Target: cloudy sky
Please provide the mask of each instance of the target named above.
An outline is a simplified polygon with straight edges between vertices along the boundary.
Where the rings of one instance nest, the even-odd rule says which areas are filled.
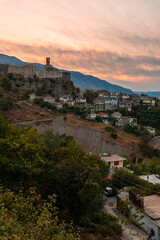
[[[160,19],[159,15],[160,9],[160,0],[64,0],[0,0],[0,53],[15,56],[25,61],[44,63],[45,57],[51,57],[52,63],[55,67],[71,70],[79,71],[86,74],[91,74],[113,83],[136,90],[160,90]]]

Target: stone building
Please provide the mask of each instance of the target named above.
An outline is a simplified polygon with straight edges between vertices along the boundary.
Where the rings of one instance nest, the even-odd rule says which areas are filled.
[[[36,76],[43,79],[44,78],[62,79],[63,80],[70,81],[70,73],[68,72],[63,72],[59,71],[59,69],[53,67],[50,63],[50,58],[46,58],[46,65],[43,66],[43,70],[41,71],[37,70],[36,66],[32,64],[20,65],[15,66],[17,65],[0,64],[0,71],[3,72],[11,73],[16,74],[20,74],[24,76],[24,78],[31,78],[34,76]]]

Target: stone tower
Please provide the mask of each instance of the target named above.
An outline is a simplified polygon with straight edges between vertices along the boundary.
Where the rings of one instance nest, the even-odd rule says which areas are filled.
[[[47,57],[46,60],[46,65],[49,66],[50,66],[50,58]]]

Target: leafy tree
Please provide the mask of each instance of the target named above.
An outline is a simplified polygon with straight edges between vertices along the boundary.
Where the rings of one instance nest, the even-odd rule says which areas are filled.
[[[60,204],[60,208],[68,208],[71,216],[75,217],[77,221],[84,217],[82,216],[88,216],[88,218],[92,218],[93,212],[100,210],[103,205],[104,201],[104,191],[106,184],[104,178],[108,173],[108,168],[104,162],[96,155],[89,155],[84,152],[81,147],[76,143],[72,142],[66,147],[60,148],[54,151],[53,152],[50,158],[50,168],[46,170],[49,178],[46,179],[48,184],[48,191],[44,194],[48,195],[54,188],[56,193],[58,196],[58,201]]]
[[[41,240],[45,239],[66,240],[76,240],[80,239],[78,233],[74,232],[72,226],[69,226],[69,232],[66,231],[64,223],[59,223],[58,216],[58,210],[55,204],[55,196],[49,196],[47,201],[43,201],[40,195],[36,193],[35,188],[30,188],[27,195],[24,195],[21,191],[17,194],[9,190],[5,190],[1,185],[0,188],[0,239],[28,239],[33,240],[37,239]]]

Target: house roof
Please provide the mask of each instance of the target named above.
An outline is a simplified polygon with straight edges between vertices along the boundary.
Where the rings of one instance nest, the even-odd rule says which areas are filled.
[[[47,96],[42,99],[47,100],[53,100],[54,101],[56,99],[51,97],[51,96]]]
[[[152,143],[160,143],[160,136],[156,136],[152,139]]]
[[[108,114],[103,112],[100,112],[96,115],[107,116],[108,116]]]
[[[160,179],[154,174],[148,176],[147,175],[143,175],[139,176],[140,178],[154,184],[160,184]],[[150,178],[147,178],[148,177]]]
[[[156,195],[150,195],[152,196],[147,196],[143,198],[144,200],[144,207],[145,213],[153,219],[156,220],[160,220],[160,196]]]
[[[118,112],[115,112],[110,115],[112,116],[117,116],[115,115],[122,116],[122,114]]]
[[[108,157],[101,157],[102,160],[106,162],[110,162],[123,161],[127,160],[127,159],[122,157],[118,155],[112,155]]]

